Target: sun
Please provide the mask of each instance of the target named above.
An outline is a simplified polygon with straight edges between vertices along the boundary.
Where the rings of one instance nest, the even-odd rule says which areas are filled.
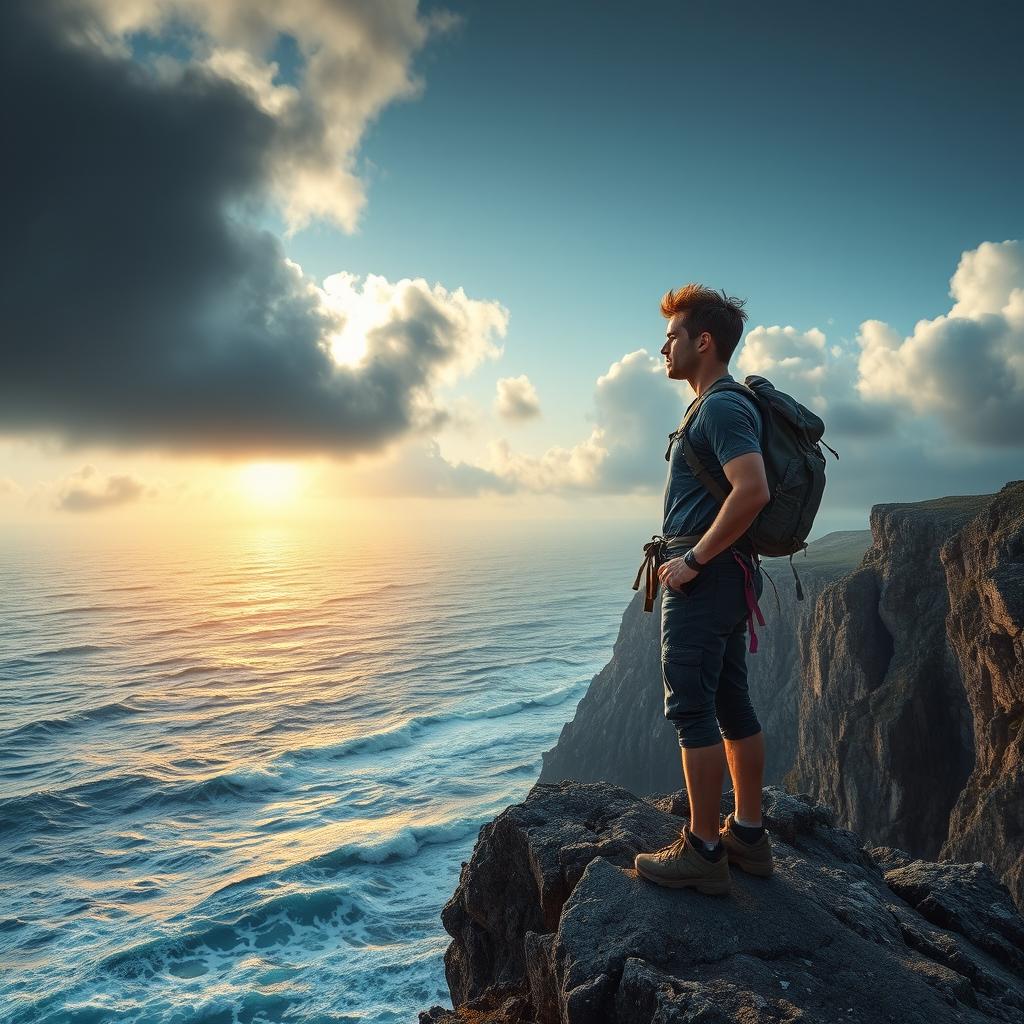
[[[251,501],[264,505],[278,505],[286,503],[294,499],[298,492],[300,481],[299,468],[293,464],[285,463],[262,462],[248,464],[239,471],[239,483],[242,491]]]

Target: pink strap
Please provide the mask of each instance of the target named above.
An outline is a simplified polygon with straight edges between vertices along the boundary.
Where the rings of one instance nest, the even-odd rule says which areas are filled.
[[[748,609],[748,624],[750,636],[749,649],[750,653],[756,653],[758,648],[758,638],[755,632],[753,618],[755,613],[760,625],[764,626],[765,622],[757,600],[756,592],[753,583],[753,578],[746,562],[737,550],[733,547],[732,551],[734,559],[741,565],[744,573],[744,586],[746,601]]]

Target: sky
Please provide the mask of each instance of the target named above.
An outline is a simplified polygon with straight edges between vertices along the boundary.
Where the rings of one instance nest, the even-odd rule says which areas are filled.
[[[623,518],[661,524],[665,440],[694,395],[686,383],[664,379],[660,296],[692,280],[742,299],[749,319],[729,370],[764,375],[824,418],[828,484],[813,534],[866,527],[871,504],[994,491],[1024,474],[1024,191],[1021,186],[1024,71],[1016,51],[1023,19],[1016,5],[743,3],[433,3],[333,0],[13,0],[0,6],[6,159],[0,172],[5,234],[0,302],[0,524],[17,536],[284,523],[319,527]]]

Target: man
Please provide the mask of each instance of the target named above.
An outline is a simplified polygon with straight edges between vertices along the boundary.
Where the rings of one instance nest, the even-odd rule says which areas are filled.
[[[661,648],[665,715],[677,728],[691,819],[676,842],[654,853],[638,853],[635,863],[638,873],[656,883],[675,887],[692,886],[703,892],[726,893],[730,889],[729,862],[760,876],[772,873],[771,847],[760,816],[765,747],[761,727],[750,702],[747,687],[745,639],[749,611],[748,590],[760,597],[764,584],[759,562],[745,534],[770,497],[761,451],[762,417],[756,401],[735,392],[711,390],[690,422],[687,435],[700,461],[728,494],[721,506],[694,475],[686,460],[680,438],[673,438],[664,500],[663,539],[683,538],[683,546],[668,549],[657,575],[663,587],[661,613]],[[663,352],[668,378],[687,381],[699,399],[717,382],[734,379],[727,366],[742,334],[746,314],[738,301],[694,283],[664,295],[660,311],[668,320]],[[726,763],[731,775],[737,805],[721,829],[719,810]]]

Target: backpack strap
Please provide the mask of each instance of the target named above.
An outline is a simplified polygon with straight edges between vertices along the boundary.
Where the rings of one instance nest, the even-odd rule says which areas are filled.
[[[705,399],[710,393],[727,390],[743,394],[757,406],[760,414],[760,408],[749,388],[737,382],[723,380],[712,385],[689,406],[677,432],[682,442],[685,460],[696,478],[712,495],[720,504],[724,502],[728,493],[720,486],[700,460],[687,434],[687,428]]]
[[[724,503],[727,494],[718,483],[699,459],[695,450],[687,435],[684,433],[681,438],[685,460],[696,478],[712,495],[720,503]]]

